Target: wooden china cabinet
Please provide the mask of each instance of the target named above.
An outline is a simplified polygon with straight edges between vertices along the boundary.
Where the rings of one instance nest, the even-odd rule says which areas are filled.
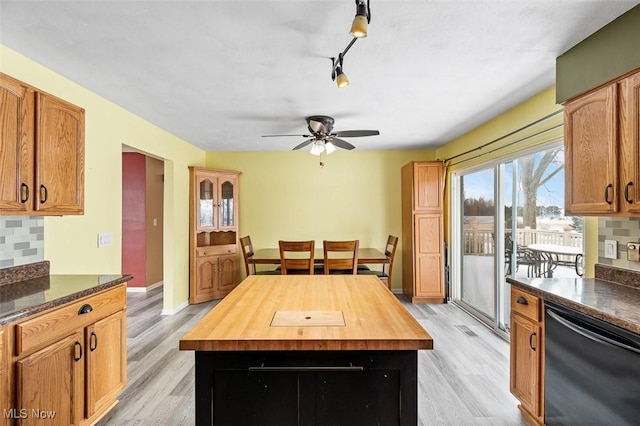
[[[239,283],[238,226],[238,182],[240,172],[196,167],[189,167],[190,171],[190,280],[189,303],[199,303],[224,297]]]
[[[0,213],[15,215],[53,215],[84,214],[84,151],[85,111],[81,108],[4,74],[0,73],[0,168],[2,175],[0,182]]]

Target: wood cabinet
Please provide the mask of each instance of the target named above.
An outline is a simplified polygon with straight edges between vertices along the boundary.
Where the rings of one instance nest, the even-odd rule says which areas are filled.
[[[190,280],[189,303],[199,303],[224,297],[239,283],[238,224],[238,188],[239,172],[195,167],[190,167]]]
[[[444,252],[443,197],[444,167],[441,162],[412,162],[402,167],[402,238],[403,260],[403,293],[414,303],[441,303],[445,301],[444,275]]]
[[[521,403],[519,407],[523,412],[539,424],[544,424],[543,372],[544,342],[543,336],[544,328],[542,316],[542,301],[537,297],[512,286],[511,293],[511,320],[510,343],[511,358],[510,373],[510,391],[518,398]]]
[[[85,118],[83,109],[12,78],[0,73],[0,169],[4,172],[0,184],[0,213],[16,215],[50,215],[83,214],[84,204],[84,138]]]
[[[640,136],[638,131],[640,92],[640,71],[596,89],[584,95],[566,102],[564,106],[565,146],[565,209],[568,214],[595,215],[610,215],[640,212],[640,180],[638,179],[640,163]]]
[[[11,325],[14,333],[13,377],[9,381],[14,388],[14,399],[7,406],[16,408],[8,417],[20,420],[20,424],[42,424],[43,419],[49,419],[49,424],[66,424],[81,425],[94,423],[117,403],[116,395],[126,386],[126,285],[118,286],[27,318]]]

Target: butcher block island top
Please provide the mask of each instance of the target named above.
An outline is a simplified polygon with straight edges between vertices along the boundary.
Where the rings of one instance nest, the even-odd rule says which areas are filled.
[[[370,350],[416,350],[433,348],[433,341],[431,337],[376,276],[338,275],[254,275],[248,277],[217,305],[180,340],[180,350],[209,351],[243,351]]]

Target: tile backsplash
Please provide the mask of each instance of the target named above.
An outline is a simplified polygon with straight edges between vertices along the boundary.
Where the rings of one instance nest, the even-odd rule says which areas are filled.
[[[640,242],[640,217],[623,218],[611,217],[600,217],[598,223],[598,262],[602,264],[609,265],[629,270],[640,271],[640,262],[627,261],[627,243],[634,242]],[[605,240],[613,240],[617,241],[617,259],[604,258],[605,249],[604,244]]]
[[[23,265],[44,260],[44,218],[36,216],[0,216],[0,269],[10,267]]]

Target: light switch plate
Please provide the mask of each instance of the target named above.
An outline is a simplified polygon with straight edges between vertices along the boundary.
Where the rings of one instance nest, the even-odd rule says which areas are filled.
[[[99,233],[98,236],[98,248],[107,247],[112,245],[113,241],[113,234],[111,233]]]
[[[605,252],[604,255],[605,258],[613,259],[617,259],[617,241],[615,240],[605,240],[604,243]]]

